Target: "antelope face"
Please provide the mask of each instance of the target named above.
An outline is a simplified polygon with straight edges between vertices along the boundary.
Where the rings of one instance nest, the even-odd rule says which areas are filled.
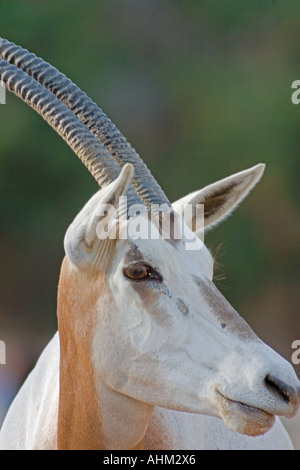
[[[215,415],[221,417],[230,428],[238,432],[254,435],[267,431],[273,424],[275,415],[293,416],[298,408],[297,390],[298,382],[292,367],[262,342],[219,292],[212,281],[213,260],[205,246],[196,254],[186,251],[182,242],[176,246],[162,240],[153,243],[123,243],[109,279],[110,290],[113,295],[111,314],[103,330],[103,319],[99,323],[99,330],[94,349],[97,355],[97,344],[107,343],[106,351],[110,350],[111,354],[99,358],[100,366],[111,387],[120,392],[147,403],[178,410]]]
[[[100,192],[91,200],[72,226],[66,236],[66,251],[70,261],[76,252],[75,263],[85,272],[93,268],[105,272],[107,291],[101,294],[98,301],[92,354],[96,374],[103,379],[108,387],[143,403],[184,411],[219,416],[232,430],[250,435],[257,435],[266,432],[273,424],[275,415],[292,416],[296,413],[299,405],[299,383],[291,365],[261,341],[216,288],[213,282],[213,259],[208,249],[199,241],[200,250],[186,250],[187,239],[122,239],[105,241],[106,245],[103,252],[103,240],[89,239],[88,249],[78,264],[78,253],[82,253],[83,227],[89,228],[85,241],[90,234],[90,227],[96,227],[90,219],[102,196]],[[212,189],[218,192],[218,201],[224,193],[224,182],[219,182],[215,188],[206,189],[191,196],[198,201],[203,192],[212,196]],[[74,249],[74,230],[78,232],[79,227],[81,248]],[[206,221],[216,217],[217,208],[208,213]],[[174,224],[183,222],[178,212],[173,219]],[[179,213],[183,201],[178,201],[174,206]],[[232,188],[241,175],[230,180]],[[110,261],[109,266],[106,260],[108,252]],[[126,224],[135,223],[133,219]]]

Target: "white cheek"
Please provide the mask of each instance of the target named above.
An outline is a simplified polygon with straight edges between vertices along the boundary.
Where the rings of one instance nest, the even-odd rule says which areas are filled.
[[[191,264],[190,268],[190,272],[193,270],[200,274],[200,272],[205,275],[208,279],[212,280],[214,272],[214,261],[213,257],[207,247],[204,244],[201,249],[201,250],[193,252],[188,252],[190,257]]]
[[[151,316],[145,309],[141,300],[132,287],[129,281],[125,279],[122,270],[119,266],[114,274],[110,279],[110,285],[111,291],[115,297],[116,307],[118,311],[118,330],[128,344],[129,349],[134,348],[141,353],[143,353],[143,345],[148,343],[153,328],[151,320]]]

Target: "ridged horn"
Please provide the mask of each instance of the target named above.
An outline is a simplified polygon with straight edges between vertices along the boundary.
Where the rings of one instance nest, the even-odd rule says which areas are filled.
[[[100,186],[105,186],[117,178],[120,173],[120,167],[105,147],[95,136],[77,117],[71,110],[54,95],[32,77],[22,70],[4,60],[0,59],[0,80],[5,86],[10,91],[19,97],[27,104],[41,115],[52,128],[64,139],[74,152],[86,166]],[[127,191],[128,205],[141,202],[131,185]]]
[[[13,64],[31,76],[63,102],[90,130],[94,134],[121,166],[127,163],[131,163],[134,167],[135,172],[132,182],[133,186],[145,205],[149,208],[151,204],[164,204],[171,205],[168,199],[159,185],[141,158],[123,135],[99,107],[67,77],[42,59],[9,41],[0,38],[0,57]]]

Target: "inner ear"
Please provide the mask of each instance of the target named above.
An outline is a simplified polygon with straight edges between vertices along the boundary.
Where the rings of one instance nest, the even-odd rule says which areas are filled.
[[[234,190],[237,186],[237,183],[232,183],[225,187],[218,188],[210,195],[208,194],[203,201],[204,207],[204,217],[206,222],[204,226],[209,225],[209,220],[212,218],[220,211],[226,209],[226,204],[234,206],[238,201],[239,191],[235,196]],[[231,200],[229,203],[229,198]]]

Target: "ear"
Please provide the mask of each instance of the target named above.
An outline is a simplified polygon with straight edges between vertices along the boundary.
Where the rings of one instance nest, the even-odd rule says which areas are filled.
[[[96,193],[88,202],[77,216],[69,227],[65,235],[64,244],[66,255],[73,265],[81,269],[91,269],[96,268],[104,273],[107,269],[112,258],[112,251],[114,251],[117,239],[116,222],[115,214],[119,204],[119,198],[125,194],[133,176],[133,166],[127,163],[122,169],[120,174],[117,179]],[[114,228],[115,236],[111,232]]]
[[[265,168],[265,164],[259,164],[251,168],[235,174],[209,185],[182,198],[172,204],[175,211],[184,215],[184,209],[187,204],[193,205],[193,214],[192,221],[188,223],[190,229],[195,231],[197,214],[196,205],[204,204],[204,229],[211,228],[228,216],[248,194],[261,178]]]

